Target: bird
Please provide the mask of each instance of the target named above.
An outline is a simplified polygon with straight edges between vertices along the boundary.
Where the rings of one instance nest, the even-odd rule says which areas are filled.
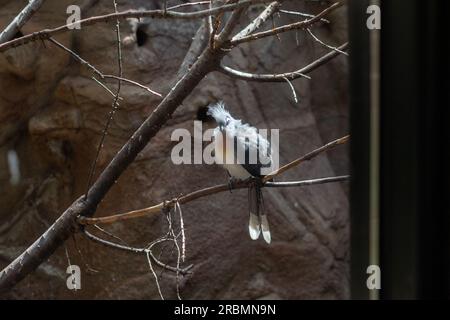
[[[207,114],[215,120],[218,126],[214,129],[213,135],[214,149],[214,156],[217,163],[222,165],[227,171],[230,178],[229,183],[231,192],[232,183],[236,180],[244,181],[250,179],[254,180],[248,188],[249,216],[249,224],[248,226],[250,238],[257,241],[261,233],[265,241],[270,245],[271,239],[271,234],[268,221],[267,216],[263,209],[263,200],[261,187],[263,175],[261,171],[263,168],[270,167],[272,162],[271,150],[269,141],[259,133],[256,128],[235,118],[227,111],[223,102],[219,102],[208,107]]]

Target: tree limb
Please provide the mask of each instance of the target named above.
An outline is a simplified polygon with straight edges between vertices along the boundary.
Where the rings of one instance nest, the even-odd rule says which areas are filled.
[[[317,22],[324,16],[343,5],[342,3],[337,2],[335,3],[318,14],[313,18],[294,23],[282,26],[269,30],[256,33],[243,37],[236,39],[230,41],[230,46],[235,46],[242,43],[251,41],[271,36],[279,34],[288,31],[298,29],[305,29]]]
[[[122,20],[128,18],[141,18],[145,17],[150,18],[179,19],[194,19],[201,18],[227,11],[233,11],[234,9],[247,7],[252,4],[265,2],[263,0],[244,0],[233,4],[228,4],[210,9],[201,10],[193,12],[180,12],[160,10],[131,10],[86,18],[72,23],[51,29],[47,29],[32,33],[16,39],[0,44],[0,52],[34,41],[42,39],[47,39],[51,36],[68,31],[71,31],[70,27],[72,27],[76,24],[87,26],[102,22],[107,22],[118,19]]]
[[[86,225],[111,224],[116,222],[123,221],[159,213],[165,208],[175,207],[177,203],[184,204],[210,195],[226,191],[247,188],[254,182],[250,180],[234,182],[233,185],[225,184],[218,185],[197,190],[182,196],[165,201],[153,206],[141,209],[113,215],[109,216],[88,218],[89,217],[78,217],[79,224]],[[283,187],[296,187],[312,185],[346,181],[350,179],[350,175],[345,175],[343,176],[330,177],[297,181],[279,182],[265,182],[262,187],[276,188]]]
[[[346,50],[348,46],[348,43],[344,43],[335,50],[332,51],[319,58],[306,66],[298,70],[290,72],[277,74],[260,74],[250,73],[234,69],[230,67],[221,65],[218,71],[222,72],[222,73],[235,78],[248,81],[267,82],[285,82],[287,78],[289,80],[293,80],[302,77],[309,79],[311,78],[307,74],[341,54],[340,51]]]
[[[273,1],[275,2],[270,3],[265,10],[246,27],[233,37],[231,41],[236,40],[249,35],[259,28],[262,24],[276,12],[281,5],[279,1]]]
[[[162,209],[174,207],[176,203],[183,204],[209,195],[229,190],[231,185],[227,184],[222,184],[198,190],[167,201],[164,201],[156,205],[149,207],[124,213],[110,216],[94,218],[88,217],[79,217],[78,222],[83,225],[106,224],[113,223],[118,221],[127,220],[147,215],[151,213],[159,213]],[[318,148],[307,154],[291,162],[271,173],[263,179],[264,185],[262,186],[273,187],[283,187],[298,186],[314,184],[319,184],[331,182],[336,182],[332,179],[339,179],[335,181],[343,181],[341,179],[348,179],[349,176],[328,178],[294,182],[286,182],[268,183],[272,178],[301,163],[311,159],[322,153],[346,142],[349,140],[349,135],[328,143],[322,147]],[[236,181],[231,187],[233,189],[247,188],[254,181],[248,180],[244,181]]]
[[[12,39],[20,30],[25,24],[41,6],[45,0],[31,0],[28,4],[13,20],[0,34],[0,44],[4,43]]]
[[[281,167],[273,172],[267,175],[263,178],[263,182],[267,182],[272,179],[272,178],[281,174],[293,167],[298,165],[303,162],[307,161],[315,157],[321,153],[325,151],[329,150],[339,145],[341,145],[349,141],[351,135],[348,135],[330,142],[323,146],[319,148],[314,150],[307,154]]]

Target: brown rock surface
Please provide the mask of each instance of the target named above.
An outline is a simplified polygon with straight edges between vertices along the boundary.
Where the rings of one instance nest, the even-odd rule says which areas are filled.
[[[53,45],[36,42],[0,54],[0,210],[0,269],[5,266],[37,238],[62,212],[71,202],[85,191],[88,173],[113,98],[90,79],[91,73]],[[231,298],[340,299],[349,297],[349,227],[347,185],[335,183],[310,187],[264,190],[265,202],[271,225],[273,241],[269,247],[262,241],[252,241],[247,234],[247,203],[245,190],[222,193],[182,206],[186,230],[187,262],[195,265],[193,274],[181,280],[181,294],[184,299]],[[338,57],[311,74],[312,80],[299,79],[293,82],[300,101],[295,105],[290,88],[286,83],[250,83],[231,79],[216,72],[207,76],[175,113],[171,119],[125,172],[101,204],[96,215],[101,216],[145,207],[180,194],[226,181],[226,172],[218,166],[198,165],[174,165],[170,160],[171,147],[170,134],[174,128],[186,128],[191,131],[199,109],[216,100],[224,100],[233,114],[258,128],[280,128],[280,163],[285,163],[325,143],[348,133],[347,84],[347,63],[345,57]],[[66,288],[66,268],[68,264],[64,246],[11,291],[5,298],[125,298],[150,299],[159,298],[146,258],[102,247],[76,234],[75,239],[81,257],[72,238],[66,244],[71,262],[82,267],[82,290],[73,293]],[[198,24],[193,22],[153,20],[144,28],[148,39],[141,47],[133,43],[123,47],[124,76],[147,85],[158,92],[168,92]],[[250,72],[289,71],[304,65],[328,51],[303,32],[298,32],[298,46],[295,31],[273,38],[243,45],[241,49],[235,49],[225,63]],[[136,87],[123,84],[120,110],[116,113],[98,163],[97,174],[158,103],[159,99]],[[116,73],[115,32],[112,24],[97,24],[75,32],[58,35],[57,39],[73,49],[104,73]],[[291,180],[329,176],[348,173],[347,147],[340,147],[282,175],[278,180]],[[109,225],[106,229],[135,245],[143,245],[162,235],[165,229],[165,218],[158,216]],[[66,23],[66,6],[74,1],[49,0],[22,30],[23,34]],[[328,17],[333,23],[314,28],[314,32],[326,42],[337,45],[346,41],[345,7]],[[21,2],[0,0],[0,30],[22,7]],[[112,12],[112,5],[108,2],[85,1],[82,17]],[[7,157],[9,150],[15,150],[18,156],[21,176],[18,185],[11,185]],[[175,282],[173,273],[164,271],[160,277],[164,296],[175,299]],[[316,13],[323,7],[316,2],[292,2],[285,7]],[[120,9],[138,8],[147,1],[119,1]],[[122,22],[122,36],[132,35],[130,24]],[[284,15],[275,19],[277,25],[295,19]],[[173,255],[164,259],[174,262]],[[89,271],[86,264],[99,272]]]

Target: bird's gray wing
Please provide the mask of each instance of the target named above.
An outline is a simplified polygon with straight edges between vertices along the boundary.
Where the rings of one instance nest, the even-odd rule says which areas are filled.
[[[264,177],[261,173],[261,169],[265,167],[270,167],[271,163],[265,164],[263,165],[260,161],[261,154],[257,151],[259,150],[253,150],[250,148],[254,148],[257,146],[246,142],[244,145],[245,153],[245,162],[244,160],[242,164],[241,162],[242,167],[254,177]],[[256,163],[253,163],[250,156],[251,152],[255,152],[256,156]],[[238,151],[237,148],[237,144],[238,146],[237,140],[235,140],[235,153],[236,155]]]

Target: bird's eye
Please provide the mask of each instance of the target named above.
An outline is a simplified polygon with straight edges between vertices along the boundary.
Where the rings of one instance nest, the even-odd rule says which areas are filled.
[[[226,124],[227,126],[230,122],[232,120],[228,117],[226,117]]]

